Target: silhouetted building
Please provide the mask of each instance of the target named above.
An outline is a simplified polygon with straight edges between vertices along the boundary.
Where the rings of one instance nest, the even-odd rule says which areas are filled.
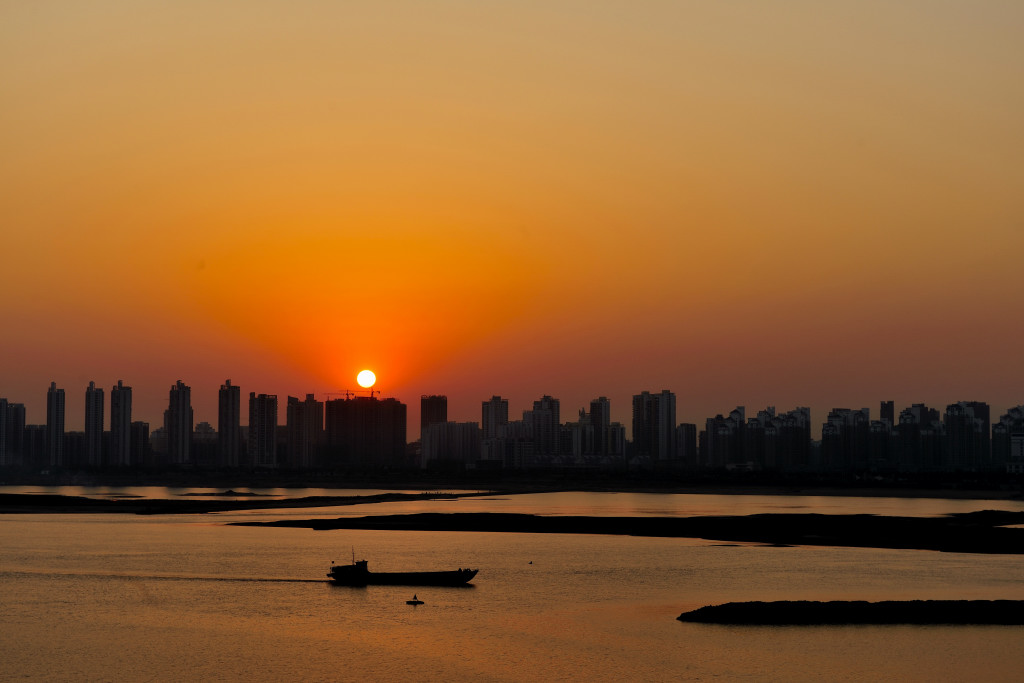
[[[72,466],[85,464],[87,462],[86,449],[86,440],[84,431],[67,431],[64,435],[64,456],[66,465]]]
[[[132,465],[139,458],[138,454],[133,456],[131,432],[132,416],[132,388],[123,384],[123,380],[118,380],[117,386],[112,387],[110,398],[111,411],[110,418],[110,442],[107,462],[111,465],[117,467],[126,467]]]
[[[701,460],[705,467],[713,469],[733,469],[746,467],[747,461],[743,452],[746,423],[744,406],[738,406],[725,417],[720,414],[706,420],[701,451]]]
[[[164,427],[166,435],[167,453],[167,460],[169,464],[179,466],[193,464],[191,449],[191,444],[194,420],[190,399],[190,388],[179,379],[169,392],[169,407],[165,412]]]
[[[3,398],[6,407],[5,412],[6,416],[4,420],[5,440],[5,459],[4,464],[11,465],[22,465],[27,463],[25,444],[25,408],[24,404],[9,402]]]
[[[45,436],[45,464],[52,467],[63,467],[66,463],[64,454],[65,438],[65,394],[63,389],[57,389],[55,382],[51,382],[47,395],[47,416]]]
[[[777,414],[775,406],[768,406],[751,418],[740,428],[740,415],[734,412],[729,419],[719,422],[713,435],[715,446],[725,446],[726,467],[733,469],[791,471],[807,470],[809,465],[811,444],[810,431],[810,409],[805,407],[798,407],[783,414]],[[742,443],[741,453],[735,453],[735,446]]]
[[[775,409],[772,405],[758,412],[756,416],[748,418],[743,433],[743,457],[742,468],[748,470],[760,470],[765,468],[767,432],[771,430],[771,423],[775,416]]]
[[[234,468],[239,466],[239,457],[241,449],[240,424],[240,388],[231,384],[231,380],[227,379],[218,391],[218,457],[221,467]]]
[[[534,443],[534,455],[541,460],[537,464],[543,464],[543,461],[559,454],[561,425],[560,420],[560,401],[545,394],[540,400],[534,402],[532,411],[524,411],[523,420],[528,424]]]
[[[503,429],[508,423],[508,400],[504,399],[499,396],[493,396],[490,400],[482,402],[482,419],[481,426],[483,439],[497,438],[503,435]]]
[[[898,466],[901,471],[935,471],[948,468],[944,454],[944,435],[938,411],[929,408],[924,404],[913,404],[900,412],[898,423],[895,429],[894,441]]]
[[[812,459],[811,420],[810,408],[799,406],[783,414],[774,416],[765,430],[765,468],[786,471],[807,471],[813,467]]]
[[[298,469],[309,469],[319,464],[323,438],[324,412],[324,404],[316,400],[313,394],[307,394],[304,401],[288,396],[286,412],[287,446],[287,467]]]
[[[254,467],[276,467],[277,399],[276,395],[257,394],[251,391],[249,399],[248,446],[248,460],[250,465]]]
[[[1010,456],[1007,465],[1007,471],[1018,474],[1024,473],[1024,432],[1019,432],[1010,435]]]
[[[609,454],[610,436],[610,400],[603,396],[591,401],[590,406],[590,424],[593,429],[593,454],[603,456]]]
[[[84,464],[90,467],[99,467],[105,463],[102,450],[104,419],[104,393],[102,389],[95,386],[95,382],[90,381],[85,396],[85,420],[84,424],[85,444]]]
[[[532,425],[533,424],[525,420],[510,421],[505,427],[505,435],[503,439],[505,451],[505,467],[519,469],[536,467],[538,463]],[[525,418],[529,411],[524,411]]]
[[[894,436],[895,432],[893,424],[887,419],[871,420],[869,424],[868,446],[869,460],[873,469],[880,470],[899,470],[899,465]]]
[[[445,422],[429,424],[425,437],[421,438],[422,452],[422,468],[439,465],[455,465],[464,466],[474,464],[480,459],[481,432],[478,422]]]
[[[987,403],[979,402],[961,402],[947,406],[944,418],[944,425],[948,454],[948,465],[956,470],[974,471],[987,470],[991,468],[990,447],[990,409]]]
[[[504,466],[507,447],[506,442],[506,428],[508,424],[508,400],[497,396],[493,396],[490,400],[482,402],[481,425],[482,442],[481,447],[481,460],[486,461],[491,467],[496,468]]]
[[[625,465],[625,461],[627,448],[626,429],[625,425],[619,422],[611,422],[609,425],[609,444],[608,449],[609,465],[616,467],[620,467]]]
[[[24,430],[23,453],[23,463],[32,467],[45,469],[48,467],[47,428],[45,425],[32,425],[26,424]]]
[[[676,456],[675,438],[676,434],[676,395],[666,389],[658,394],[652,394],[646,391],[633,396],[633,456],[649,457],[654,461],[671,459]]]
[[[890,429],[895,426],[896,422],[894,401],[880,401],[880,408],[879,419],[882,421],[888,421]]]
[[[210,469],[218,466],[218,433],[209,422],[202,421],[195,425],[192,442],[192,458],[197,467]]]
[[[868,408],[857,410],[837,408],[829,412],[826,423],[822,427],[821,440],[822,458],[826,468],[841,471],[860,471],[869,468],[869,436],[870,412]]]
[[[148,465],[152,464],[152,450],[150,442],[150,426],[147,422],[141,421],[133,421],[130,426],[130,451],[132,460],[130,464],[136,466]]]
[[[6,398],[0,398],[0,468],[14,464],[9,459],[7,442],[8,440],[8,402]]]
[[[992,428],[992,449],[993,467],[1015,474],[1024,473],[1024,455],[1018,452],[1015,454],[1013,447],[1015,439],[1024,439],[1024,404],[1009,409]]]
[[[405,466],[407,406],[394,399],[384,399],[356,396],[343,399],[328,400],[325,404],[325,428],[330,465],[337,467],[373,468]]]
[[[420,434],[420,438],[422,439],[431,424],[447,423],[447,397],[443,395],[421,395]]]
[[[693,468],[697,466],[697,428],[696,424],[688,423],[682,423],[676,426],[676,438],[677,458],[684,467]]]
[[[562,459],[558,464],[582,464],[585,456],[593,455],[595,450],[594,430],[591,419],[584,409],[580,409],[578,420],[572,423],[568,423],[563,426],[563,433],[565,437],[565,443],[560,449],[561,454],[571,456],[568,460]]]

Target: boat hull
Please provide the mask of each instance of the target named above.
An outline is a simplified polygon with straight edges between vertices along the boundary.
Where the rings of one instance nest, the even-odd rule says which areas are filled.
[[[476,576],[478,570],[464,570],[429,572],[394,572],[378,573],[366,571],[353,571],[347,566],[333,568],[327,576],[333,584],[351,586],[382,585],[435,586],[465,586]]]

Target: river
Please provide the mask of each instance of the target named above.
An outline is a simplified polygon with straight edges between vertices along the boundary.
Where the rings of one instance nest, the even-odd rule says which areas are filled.
[[[0,679],[5,680],[408,680],[918,680],[1018,680],[1024,666],[1023,627],[940,626],[832,627],[729,627],[679,623],[680,612],[718,602],[747,600],[1024,599],[1024,557],[830,547],[768,547],[697,540],[581,535],[290,529],[226,526],[228,521],[422,511],[489,511],[587,515],[740,514],[793,511],[931,515],[979,509],[1023,509],[1019,501],[622,494],[569,492],[310,509],[270,510],[203,515],[41,514],[0,515]],[[480,568],[471,588],[335,587],[323,581],[331,560],[350,562],[353,551],[377,570]],[[98,495],[179,495],[182,491],[104,492]],[[414,592],[425,605],[405,605]]]

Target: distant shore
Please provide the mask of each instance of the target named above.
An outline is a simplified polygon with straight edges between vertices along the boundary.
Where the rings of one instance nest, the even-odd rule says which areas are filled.
[[[409,492],[428,491],[490,491],[511,493],[536,493],[566,491],[724,495],[786,495],[1001,500],[1024,499],[1024,476],[986,473],[927,473],[886,475],[807,473],[647,471],[593,471],[563,470],[442,472],[423,470],[341,472],[235,471],[177,470],[61,471],[44,474],[0,468],[0,485],[49,488],[62,486],[198,488],[241,491],[259,489],[366,489]]]
[[[225,492],[208,494],[216,500],[200,500],[189,494],[174,499],[120,498],[93,498],[42,493],[36,494],[0,494],[0,514],[114,513],[154,515],[159,514],[197,514],[245,510],[292,508],[335,507],[378,503],[467,497],[490,496],[492,492],[457,492],[389,493],[349,496],[314,496],[295,498],[274,499],[245,492]],[[240,499],[228,499],[233,495],[240,496]]]

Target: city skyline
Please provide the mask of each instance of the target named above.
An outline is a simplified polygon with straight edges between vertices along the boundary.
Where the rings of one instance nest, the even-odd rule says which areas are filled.
[[[85,432],[65,431],[64,390],[50,382],[46,425],[26,424],[24,405],[0,397],[0,465],[48,470],[156,467],[178,470],[331,471],[341,468],[384,471],[428,468],[537,469],[549,468],[719,470],[798,472],[927,472],[950,471],[1018,474],[1024,470],[1024,405],[1014,406],[994,422],[990,405],[977,400],[947,404],[944,412],[919,402],[901,409],[897,418],[894,401],[880,401],[873,419],[871,408],[829,410],[815,441],[812,411],[805,405],[781,411],[770,405],[748,414],[744,405],[706,418],[703,426],[677,419],[675,393],[642,391],[632,397],[631,435],[624,423],[610,419],[610,400],[602,395],[577,412],[577,420],[564,419],[559,398],[544,394],[522,413],[522,419],[509,419],[509,401],[497,395],[481,402],[480,421],[449,420],[446,395],[421,395],[420,440],[408,439],[408,406],[396,399],[377,396],[365,370],[359,374],[368,392],[318,399],[287,397],[285,424],[280,423],[277,395],[249,393],[247,426],[240,426],[240,388],[227,379],[218,392],[218,428],[205,421],[196,422],[189,386],[179,379],[170,389],[162,426],[151,431],[149,423],[133,421],[125,401],[133,390],[121,381],[111,390],[111,430],[103,429],[103,390],[91,382],[86,390]],[[131,442],[118,445],[118,430]],[[116,429],[119,420],[129,429]]]
[[[491,399],[500,399],[505,405],[505,419],[514,420],[547,399],[555,399],[561,406],[559,424],[565,424],[581,409],[588,413],[598,410],[603,423],[620,423],[627,426],[627,437],[632,441],[631,420],[637,409],[637,400],[642,398],[646,406],[653,398],[656,407],[658,396],[670,396],[670,412],[676,424],[689,423],[703,424],[704,420],[740,408],[747,408],[752,415],[763,409],[793,410],[808,409],[817,428],[811,432],[817,438],[828,414],[834,411],[869,412],[872,420],[889,418],[894,425],[901,410],[917,405],[942,408],[959,403],[978,401],[989,406],[991,414],[996,417],[1024,404],[1024,397],[1006,406],[995,405],[981,397],[962,397],[934,401],[916,400],[904,401],[881,397],[862,405],[840,402],[827,408],[818,409],[798,402],[790,405],[773,402],[758,404],[731,402],[699,415],[683,415],[676,410],[679,394],[673,388],[639,389],[618,401],[603,395],[593,397],[577,406],[566,401],[557,394],[544,393],[519,401],[499,393],[454,401],[459,405],[469,402],[473,407],[469,412],[454,414],[447,409],[454,397],[436,392],[414,397],[396,396],[381,392],[377,387],[281,395],[247,388],[229,377],[219,384],[210,402],[189,383],[180,379],[163,392],[158,416],[150,418],[133,410],[131,405],[140,395],[138,389],[122,378],[112,385],[107,406],[98,406],[99,420],[109,408],[110,414],[102,428],[109,431],[116,410],[109,405],[121,392],[127,395],[128,411],[132,422],[146,422],[154,429],[163,427],[167,411],[175,412],[173,406],[182,401],[190,407],[193,427],[205,422],[219,432],[219,425],[224,423],[224,396],[233,395],[234,413],[225,424],[251,425],[240,415],[254,416],[248,411],[249,401],[258,401],[262,415],[276,415],[278,426],[285,425],[289,399],[324,402],[343,397],[373,397],[385,400],[397,400],[407,407],[407,426],[411,443],[429,423],[424,421],[420,406],[425,403],[437,404],[433,421],[478,422],[483,430],[487,421],[483,415]],[[88,431],[89,396],[98,394],[101,401],[104,396],[104,387],[92,379],[81,391],[81,403],[74,401],[76,393],[52,380],[45,392],[43,403],[59,405],[59,421],[64,431]],[[25,407],[26,424],[46,425],[50,408],[45,404],[38,420],[34,420],[30,400],[0,393],[0,399]],[[197,399],[201,404],[212,403],[213,411],[196,411]],[[248,392],[245,405],[240,404],[242,392]],[[82,414],[75,420],[77,407]],[[655,413],[666,408],[654,407]],[[98,412],[95,405],[90,412]]]

